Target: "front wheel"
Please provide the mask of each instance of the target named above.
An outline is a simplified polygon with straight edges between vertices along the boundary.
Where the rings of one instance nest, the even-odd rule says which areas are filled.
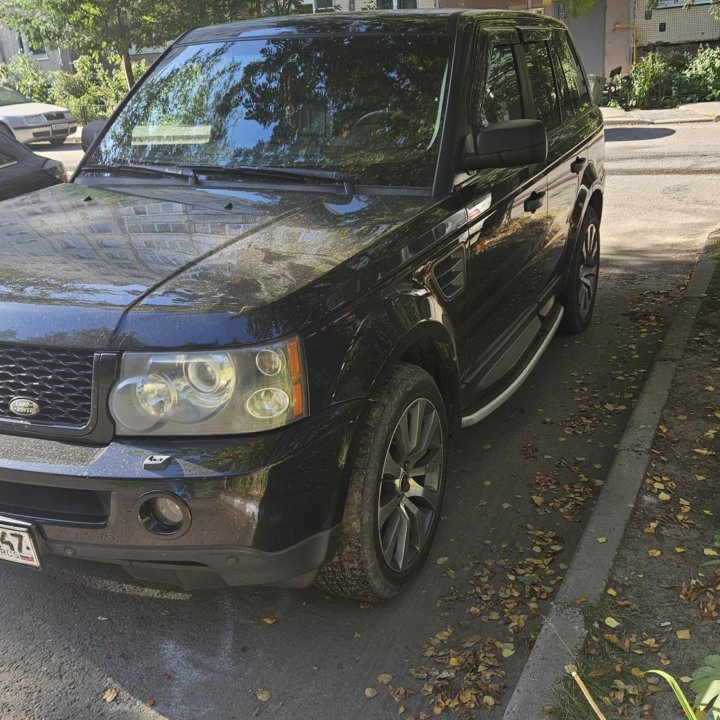
[[[339,544],[336,554],[329,564],[321,568],[316,583],[321,589],[343,596],[372,601],[389,599],[403,591],[420,569],[429,552],[439,519],[444,491],[448,434],[446,412],[440,392],[430,375],[416,365],[396,364],[375,396],[361,435],[349,485]]]
[[[600,250],[599,218],[593,207],[588,207],[580,229],[578,240],[572,255],[567,283],[561,302],[564,308],[564,313],[561,329],[567,333],[578,333],[586,329],[591,322],[596,298],[599,272]]]

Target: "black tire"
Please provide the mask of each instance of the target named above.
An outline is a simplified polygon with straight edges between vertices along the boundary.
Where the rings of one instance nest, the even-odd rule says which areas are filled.
[[[591,324],[597,292],[600,255],[600,223],[596,212],[592,207],[588,207],[580,229],[571,260],[565,290],[561,299],[564,311],[561,329],[564,333],[573,334],[581,332]]]
[[[359,444],[350,478],[339,543],[335,556],[318,574],[316,585],[321,589],[334,594],[367,601],[387,600],[401,593],[416,575],[429,553],[440,516],[445,484],[447,457],[448,425],[442,396],[430,375],[417,366],[397,363],[391,370],[379,389],[360,433]],[[408,460],[401,465],[394,459],[403,453],[399,440],[403,434],[400,419],[407,421],[403,444],[408,448]],[[393,527],[398,540],[393,552]],[[385,518],[380,523],[380,514],[388,512]],[[413,537],[419,547],[410,544]],[[404,535],[397,527],[405,526]],[[417,440],[411,446],[413,434]],[[404,565],[406,550],[409,557]],[[386,543],[385,554],[381,543]],[[405,539],[400,550],[401,537]]]

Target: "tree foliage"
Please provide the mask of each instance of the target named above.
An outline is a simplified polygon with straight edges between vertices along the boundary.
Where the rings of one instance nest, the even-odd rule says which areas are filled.
[[[588,15],[596,5],[598,0],[564,0],[563,4],[565,16],[567,18],[573,18],[582,15]]]
[[[3,0],[0,4],[0,23],[34,37],[41,36],[50,46],[67,48],[77,53],[98,56],[109,52],[120,56],[129,87],[135,82],[130,59],[130,51],[163,46],[189,28],[196,26],[241,19],[259,14],[261,2],[269,2],[280,7],[291,6],[295,0],[124,0],[120,3],[116,0]]]

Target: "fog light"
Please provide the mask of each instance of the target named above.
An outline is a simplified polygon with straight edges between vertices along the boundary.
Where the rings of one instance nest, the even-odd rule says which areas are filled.
[[[141,496],[137,502],[137,516],[142,525],[150,532],[156,535],[175,538],[185,534],[191,525],[191,516],[189,508],[181,498],[171,493],[164,491],[154,491]]]
[[[168,497],[158,497],[153,502],[152,510],[158,521],[167,526],[179,526],[182,522],[184,516],[182,507],[174,500]]]

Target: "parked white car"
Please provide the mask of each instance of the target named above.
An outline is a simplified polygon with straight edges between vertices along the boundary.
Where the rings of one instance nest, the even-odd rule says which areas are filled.
[[[20,93],[14,90],[0,86],[0,131],[12,136],[21,142],[26,144],[41,141],[49,141],[51,145],[62,144],[77,128],[77,121],[68,109],[57,105],[36,102]]]

